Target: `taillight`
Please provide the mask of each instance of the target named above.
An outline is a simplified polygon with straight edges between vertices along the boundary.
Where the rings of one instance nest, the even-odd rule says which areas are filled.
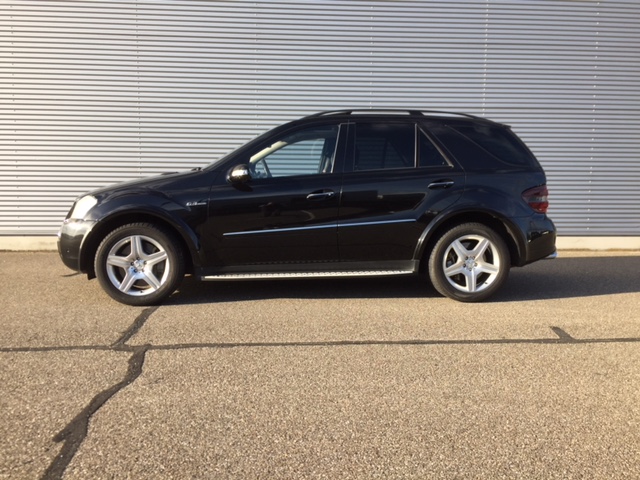
[[[549,205],[548,197],[549,193],[546,184],[541,186],[535,187],[527,190],[523,192],[522,197],[528,204],[533,210],[539,213],[547,213]]]

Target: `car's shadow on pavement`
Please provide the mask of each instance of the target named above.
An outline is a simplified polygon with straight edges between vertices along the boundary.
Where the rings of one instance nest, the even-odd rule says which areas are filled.
[[[513,268],[507,282],[493,300],[502,302],[528,300],[539,300],[584,297],[640,292],[640,255],[622,255],[616,256],[613,252],[611,256],[558,258],[552,261],[542,261],[520,268]]]
[[[409,298],[441,298],[425,277],[381,277],[371,278],[246,281],[202,282],[187,277],[178,291],[163,304],[170,305],[231,302],[283,298],[318,299]],[[506,283],[498,293],[488,301],[495,302],[507,302],[531,300],[545,300],[640,292],[640,256],[617,256],[559,258],[552,261],[541,261],[522,268],[513,268]]]
[[[405,298],[426,298],[439,296],[426,279],[419,277],[401,277],[309,279],[288,279],[253,281],[225,281],[201,282],[191,278],[186,278],[177,292],[164,302],[165,305],[231,302],[282,298],[319,299]]]

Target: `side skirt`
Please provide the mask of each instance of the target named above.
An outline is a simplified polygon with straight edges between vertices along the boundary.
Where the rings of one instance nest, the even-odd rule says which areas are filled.
[[[383,276],[412,275],[416,272],[412,270],[383,270],[379,271],[333,271],[321,272],[317,271],[311,272],[278,272],[256,273],[229,273],[203,276],[199,279],[206,281],[252,280],[267,279],[313,278],[335,278],[358,277]]]
[[[221,280],[247,280],[301,278],[336,278],[409,275],[418,274],[419,262],[415,261],[394,261],[392,262],[337,262],[306,264],[282,264],[260,265],[248,265],[215,269],[201,270],[195,275],[202,280],[212,281]]]

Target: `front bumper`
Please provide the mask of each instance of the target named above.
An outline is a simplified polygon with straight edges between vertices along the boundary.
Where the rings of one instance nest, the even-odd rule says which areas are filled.
[[[85,269],[82,263],[82,251],[87,236],[95,224],[95,222],[82,220],[66,219],[58,233],[58,252],[63,263],[69,268],[76,271],[83,272]]]

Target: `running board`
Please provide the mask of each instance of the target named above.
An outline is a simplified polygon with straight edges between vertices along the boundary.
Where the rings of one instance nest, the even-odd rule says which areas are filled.
[[[261,273],[229,273],[223,274],[202,276],[200,279],[206,281],[250,280],[277,279],[304,278],[331,278],[354,277],[386,276],[403,275],[408,275],[416,273],[412,270],[384,270],[380,271],[334,271],[312,272],[283,272]]]

